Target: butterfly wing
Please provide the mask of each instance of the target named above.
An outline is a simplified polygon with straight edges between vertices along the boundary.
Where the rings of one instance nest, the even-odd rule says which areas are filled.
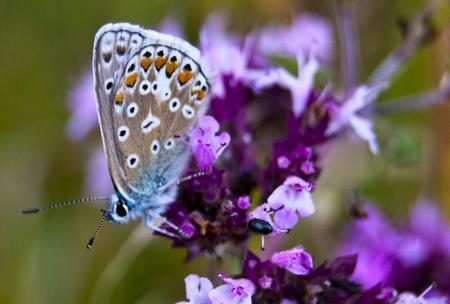
[[[133,194],[144,195],[153,195],[157,188],[179,177],[187,162],[187,149],[185,144],[177,140],[178,135],[184,137],[206,110],[209,85],[200,64],[200,54],[197,49],[181,39],[124,23],[104,25],[95,37],[93,63],[98,113],[104,147],[107,156],[109,168],[114,184],[125,197],[133,200]]]

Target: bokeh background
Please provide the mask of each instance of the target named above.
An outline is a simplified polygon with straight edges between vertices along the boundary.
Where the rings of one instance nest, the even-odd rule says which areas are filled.
[[[199,258],[188,264],[183,263],[184,251],[170,248],[170,242],[160,238],[156,239],[138,223],[122,226],[106,225],[93,250],[87,251],[85,245],[99,221],[98,205],[79,206],[32,216],[20,215],[21,208],[46,205],[52,202],[89,195],[85,188],[86,162],[100,140],[99,131],[80,143],[69,140],[65,129],[70,113],[67,101],[69,94],[81,75],[90,69],[94,34],[102,24],[113,21],[126,21],[140,24],[148,28],[156,28],[169,16],[178,20],[190,42],[197,43],[200,26],[211,13],[220,12],[227,15],[230,30],[242,34],[264,25],[288,23],[297,15],[307,11],[323,15],[335,24],[332,1],[263,0],[193,1],[141,0],[117,1],[1,0],[0,5],[0,98],[1,102],[0,143],[0,303],[171,303],[185,298],[183,278],[191,272],[212,277],[218,268],[204,258]],[[332,257],[344,226],[350,219],[347,208],[353,192],[357,190],[363,198],[374,202],[391,217],[401,220],[418,198],[432,199],[441,207],[446,217],[450,218],[450,105],[443,104],[423,111],[382,117],[377,120],[382,152],[378,157],[372,156],[365,145],[354,145],[347,140],[338,141],[324,161],[324,170],[314,196],[318,211],[316,215],[304,220],[286,241],[285,245],[303,243],[318,260]],[[400,16],[410,17],[420,6],[431,2],[414,0],[361,0],[354,10],[361,47],[360,59],[361,79],[365,79],[381,60],[399,43],[401,38],[395,23]],[[438,15],[439,30],[435,39],[415,54],[382,99],[387,100],[400,96],[411,95],[437,87],[449,60],[450,31],[448,5]],[[336,53],[330,76],[335,80],[339,74],[339,54]],[[229,263],[218,267],[233,267],[233,260]],[[256,237],[252,247],[258,248]]]

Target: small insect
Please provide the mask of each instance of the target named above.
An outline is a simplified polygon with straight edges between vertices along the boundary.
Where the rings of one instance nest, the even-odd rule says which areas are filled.
[[[199,50],[181,39],[126,23],[105,24],[95,35],[93,55],[94,82],[96,94],[96,103],[103,143],[115,192],[110,198],[93,198],[64,202],[40,208],[25,209],[22,213],[36,213],[59,207],[90,201],[109,200],[108,210],[103,210],[103,216],[97,229],[86,247],[90,249],[105,220],[114,223],[126,223],[131,220],[142,219],[146,226],[151,229],[172,237],[183,237],[183,233],[173,224],[162,218],[161,214],[165,211],[168,205],[175,200],[179,183],[203,174],[202,172],[187,177],[181,178],[189,160],[189,153],[187,145],[183,143],[190,130],[195,127],[199,117],[206,111],[208,104],[207,94],[210,87],[202,65]],[[154,223],[159,219],[169,225],[177,234],[164,230]]]
[[[248,225],[249,229],[256,233],[263,235],[268,235],[273,232],[273,228],[271,224],[268,222],[264,220],[256,218],[254,218],[249,220]]]
[[[364,219],[368,218],[369,215],[363,200],[359,192],[355,190],[352,191],[353,195],[353,198],[352,198],[348,208],[349,214],[355,219]]]

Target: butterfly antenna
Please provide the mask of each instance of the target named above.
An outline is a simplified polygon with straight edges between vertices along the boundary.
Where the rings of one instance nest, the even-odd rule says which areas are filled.
[[[95,232],[91,238],[88,242],[86,246],[88,250],[91,249],[94,243],[94,242],[100,231],[103,226],[104,222],[106,218],[109,213],[109,211],[102,210],[104,213],[100,221],[98,226],[97,227]]]
[[[30,208],[22,209],[22,214],[33,214],[42,212],[57,208],[69,206],[81,203],[92,201],[105,201],[109,200],[109,198],[99,197],[91,197],[87,198],[84,198],[73,200],[68,201],[60,202],[54,204],[39,208]]]

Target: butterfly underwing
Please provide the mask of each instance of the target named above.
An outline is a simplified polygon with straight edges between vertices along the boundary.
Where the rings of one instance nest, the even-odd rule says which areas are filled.
[[[111,177],[116,191],[111,197],[108,209],[108,220],[114,223],[125,223],[132,219],[142,218],[148,227],[155,229],[153,222],[176,198],[177,184],[189,160],[188,146],[179,138],[185,138],[207,109],[209,85],[198,49],[181,39],[126,23],[105,24],[95,36],[93,56],[93,66],[97,108],[103,144]]]

